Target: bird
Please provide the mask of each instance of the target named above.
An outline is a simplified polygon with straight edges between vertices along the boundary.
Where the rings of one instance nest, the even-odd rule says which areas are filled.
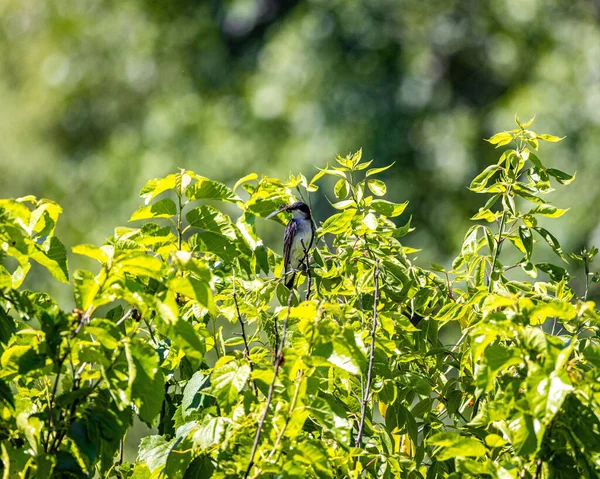
[[[293,287],[296,271],[307,266],[305,257],[312,246],[315,234],[315,230],[310,208],[305,202],[296,202],[290,205],[284,205],[267,217],[267,219],[276,215],[283,211],[287,211],[292,212],[293,217],[289,222],[286,227],[284,235],[283,253],[284,259],[284,269],[286,280],[285,285],[289,290]]]

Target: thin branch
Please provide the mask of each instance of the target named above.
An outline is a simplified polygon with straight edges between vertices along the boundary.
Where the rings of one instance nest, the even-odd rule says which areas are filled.
[[[534,473],[533,479],[539,479],[542,471],[543,462],[541,458],[538,458],[535,474]]]
[[[254,460],[264,425],[272,399],[278,372],[283,362],[283,352],[291,308],[291,304],[293,295],[293,287],[289,293],[287,307],[287,313],[283,324],[283,328],[275,361],[273,377],[271,381],[265,406],[262,416],[259,422],[252,449],[248,466],[242,479],[247,479],[254,464]]]
[[[296,404],[298,398],[300,387],[302,382],[303,370],[298,370],[295,388],[294,393],[292,399],[290,403],[289,411],[284,424],[276,439],[275,443],[267,459],[271,458],[277,450],[279,446],[295,410]]]
[[[355,443],[356,448],[361,446],[363,435],[367,404],[370,399],[374,355],[375,343],[375,337],[377,326],[377,305],[379,297],[379,276],[380,272],[379,267],[379,262],[377,259],[374,279],[375,285],[375,289],[373,309],[373,323],[371,331],[371,341],[369,361],[367,376],[367,380],[361,406],[361,414],[358,431]]]
[[[304,258],[303,262],[306,269],[307,277],[308,277],[306,293],[305,294],[305,301],[309,300],[311,290],[312,282],[312,278],[309,258],[308,251],[305,244],[303,239],[301,239],[301,244],[303,248],[304,254]]]
[[[51,395],[49,403],[49,422],[51,427],[54,427],[53,411],[63,364],[71,352],[71,347],[69,343],[68,346],[64,354],[58,359],[58,369]],[[74,339],[82,329],[83,325],[87,323],[92,312],[93,308],[91,305],[81,317],[78,325],[70,338]],[[50,431],[48,431],[44,447],[44,449],[47,453],[50,440]]]
[[[233,270],[233,299],[237,314],[238,320],[240,324],[241,328],[241,332],[244,344],[244,354],[247,359],[249,363],[250,369],[252,371],[254,367],[253,363],[250,357],[250,352],[246,333],[245,328],[245,324],[243,320],[241,315],[237,298],[236,284],[235,275],[235,270]],[[253,391],[256,395],[258,392],[257,387],[254,381],[250,380],[250,383]]]

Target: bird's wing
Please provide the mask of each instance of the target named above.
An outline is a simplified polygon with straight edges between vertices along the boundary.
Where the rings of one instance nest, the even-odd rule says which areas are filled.
[[[296,222],[292,219],[288,224],[285,230],[284,237],[283,255],[284,257],[284,271],[288,272],[288,268],[290,264],[290,257],[292,242],[295,235],[297,227]]]

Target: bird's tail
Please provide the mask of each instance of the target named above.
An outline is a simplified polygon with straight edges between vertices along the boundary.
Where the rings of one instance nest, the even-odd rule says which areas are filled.
[[[285,274],[288,278],[285,284],[288,289],[290,289],[293,287],[296,273],[294,270],[293,272]]]

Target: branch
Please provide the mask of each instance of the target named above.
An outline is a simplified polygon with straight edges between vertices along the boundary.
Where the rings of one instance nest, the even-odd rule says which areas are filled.
[[[379,262],[377,259],[374,278],[375,286],[375,291],[373,309],[373,323],[371,331],[371,343],[367,379],[361,407],[361,414],[358,431],[355,443],[355,447],[360,447],[364,431],[364,427],[367,403],[369,399],[371,388],[373,363],[374,359],[375,339],[377,324],[377,305],[379,297],[379,276],[380,272],[379,267]]]
[[[287,307],[287,313],[283,324],[283,328],[281,336],[275,361],[273,378],[270,385],[264,411],[259,422],[252,449],[248,466],[242,479],[247,479],[254,464],[254,459],[260,440],[261,435],[272,399],[278,372],[283,362],[283,352],[290,313],[293,294],[293,287],[289,293]]]
[[[250,356],[249,346],[245,329],[245,324],[242,318],[239,307],[237,297],[235,277],[235,270],[233,270],[233,299],[237,314],[238,319],[241,327],[241,331],[244,344],[244,355],[248,360],[249,364],[251,372],[254,366]],[[254,381],[250,380],[253,392],[258,395],[257,387]]]
[[[304,254],[303,262],[306,268],[307,278],[308,276],[307,287],[305,297],[305,301],[309,300],[310,295],[312,282],[312,278],[310,266],[310,262],[308,259],[308,251],[304,243],[304,239],[301,239],[301,243],[303,248]]]
[[[55,380],[48,406],[49,412],[49,423],[51,427],[54,427],[53,410],[57,393],[62,367],[67,358],[72,351],[69,343],[66,352],[58,359],[58,371]],[[85,313],[81,315],[79,323],[72,335],[70,339],[74,339],[82,329],[83,325],[87,323],[94,307],[90,306]],[[45,452],[48,452],[48,450],[50,439],[50,431],[48,431],[44,447]]]
[[[298,369],[296,384],[293,396],[290,404],[289,411],[282,429],[277,436],[275,443],[268,457],[271,458],[278,448],[289,423],[293,415],[298,397],[300,388],[302,381],[303,371]]]
[[[541,458],[538,458],[535,474],[534,473],[533,479],[539,479],[540,475],[542,471],[543,462]]]

